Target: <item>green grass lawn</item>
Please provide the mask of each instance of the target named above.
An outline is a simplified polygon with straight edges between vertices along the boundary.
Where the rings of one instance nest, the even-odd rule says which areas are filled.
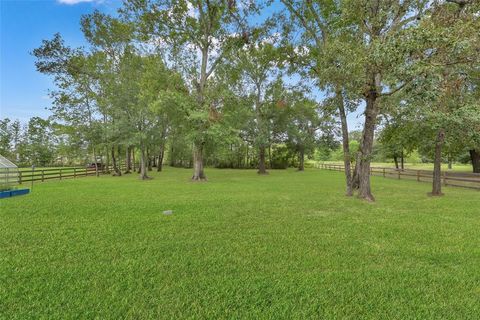
[[[153,173],[154,181],[138,181],[136,175],[117,177],[104,176],[37,183],[31,195],[0,200],[0,319],[122,319],[239,319],[480,319],[480,192],[447,187],[443,198],[426,197],[430,184],[373,177],[372,182],[377,202],[372,204],[343,196],[343,173],[310,169],[303,173],[293,171],[273,171],[267,176],[257,176],[253,170],[207,170],[209,183],[189,182],[190,170],[168,168],[162,174]],[[173,215],[163,215],[162,210],[174,210]]]

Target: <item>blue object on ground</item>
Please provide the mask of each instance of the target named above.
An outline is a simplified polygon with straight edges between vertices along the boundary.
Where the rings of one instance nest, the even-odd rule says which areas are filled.
[[[1,191],[0,194],[0,199],[2,198],[6,198],[11,196],[11,191]]]
[[[17,189],[19,190],[15,190],[11,191],[11,196],[24,195],[29,193],[30,191],[30,189]]]
[[[0,198],[6,198],[15,196],[28,194],[31,191],[28,189],[21,189],[17,190],[13,190],[5,191],[0,192]]]

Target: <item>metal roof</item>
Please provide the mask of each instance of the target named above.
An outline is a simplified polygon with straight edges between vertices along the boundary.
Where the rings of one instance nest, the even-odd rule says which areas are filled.
[[[1,155],[0,156],[0,169],[9,168],[19,168],[16,165]]]

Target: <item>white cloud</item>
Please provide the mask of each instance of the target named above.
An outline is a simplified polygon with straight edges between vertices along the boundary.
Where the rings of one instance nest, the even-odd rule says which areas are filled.
[[[80,3],[89,2],[101,2],[98,0],[57,0],[58,3],[63,4],[72,5]]]

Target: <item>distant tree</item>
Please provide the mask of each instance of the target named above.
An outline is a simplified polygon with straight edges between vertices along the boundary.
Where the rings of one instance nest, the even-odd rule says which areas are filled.
[[[10,157],[11,155],[12,148],[11,144],[12,138],[12,134],[10,129],[11,123],[10,125],[11,120],[8,118],[3,118],[5,119],[0,119],[0,154],[6,157]]]
[[[277,52],[273,44],[274,39],[266,39],[265,32],[263,35],[257,34],[251,37],[250,42],[244,45],[239,51],[232,53],[231,61],[234,68],[233,72],[237,73],[239,85],[242,89],[242,94],[249,102],[252,113],[252,120],[250,123],[250,127],[253,131],[251,135],[253,139],[253,143],[258,150],[258,174],[267,174],[266,156],[267,150],[271,142],[271,118],[272,104],[276,104],[281,108],[286,108],[286,102],[282,99],[274,102],[269,100],[268,93],[273,93],[273,87],[279,84],[278,79],[279,71],[277,66],[276,57]]]
[[[298,171],[304,171],[305,156],[308,155],[312,156],[314,151],[320,140],[320,131],[322,124],[322,120],[319,114],[319,106],[316,102],[306,98],[297,92],[291,95],[291,102],[288,107],[288,119],[286,131],[287,135],[287,143],[298,155],[299,162],[298,167]]]
[[[30,164],[38,166],[47,166],[52,164],[55,159],[55,151],[52,139],[52,129],[49,121],[38,117],[33,117],[28,121],[27,129],[25,133],[26,147],[26,156]]]

